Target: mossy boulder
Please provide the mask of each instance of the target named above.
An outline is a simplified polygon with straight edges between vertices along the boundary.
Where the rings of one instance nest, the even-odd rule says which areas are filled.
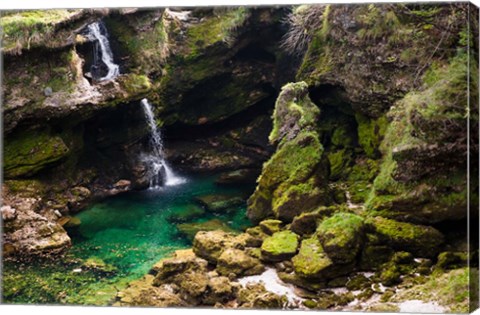
[[[241,308],[265,309],[269,310],[274,309],[284,309],[288,302],[287,297],[278,295],[267,290],[262,283],[251,283],[240,289],[237,298]]]
[[[292,258],[292,261],[295,273],[302,278],[309,279],[326,280],[335,278],[347,274],[353,270],[354,264],[338,264],[333,261],[324,250],[317,237],[314,236],[310,238],[303,240],[298,254]]]
[[[264,220],[259,223],[259,226],[263,232],[269,235],[271,235],[275,233],[280,231],[281,227],[283,224],[283,222],[279,220],[271,219],[267,219],[269,220]]]
[[[234,298],[237,292],[237,288],[233,286],[229,279],[223,276],[219,276],[217,277],[211,277],[208,282],[207,291],[204,295],[202,299],[202,304],[209,305],[214,305],[218,303],[224,303]]]
[[[19,133],[8,139],[5,143],[4,153],[3,157],[4,177],[9,178],[27,176],[31,176],[40,171],[64,159],[69,153],[69,149],[60,136],[56,135],[52,135],[46,130],[36,129],[38,130],[27,130]]]
[[[381,241],[395,249],[408,251],[418,257],[434,257],[440,251],[440,247],[444,242],[444,238],[443,234],[431,226],[419,225],[387,219],[382,217],[368,218],[365,222],[369,231],[375,233]]]
[[[318,108],[310,99],[308,95],[308,86],[303,82],[285,84],[277,99],[275,107],[273,129],[269,137],[270,142],[277,145],[277,149],[274,155],[263,166],[262,173],[258,180],[257,188],[249,200],[247,214],[250,219],[256,223],[272,215],[285,222],[291,222],[296,215],[314,209],[320,205],[330,203],[330,198],[326,183],[328,176],[328,161],[324,156],[324,150],[319,138],[317,123],[320,112]]]
[[[298,235],[302,235],[311,234],[315,232],[319,221],[324,218],[330,216],[335,210],[331,207],[324,207],[324,206],[310,212],[306,212],[302,213],[294,218],[291,224],[290,229]]]
[[[383,245],[375,245],[367,244],[361,252],[359,260],[359,268],[362,270],[378,270],[382,264],[388,262],[394,253],[393,249],[387,246]]]
[[[271,236],[267,237],[263,242],[261,247],[262,257],[263,260],[272,262],[281,261],[288,259],[295,255],[297,251],[299,243],[299,236],[292,232],[287,230],[275,233]]]
[[[436,267],[439,268],[446,270],[451,269],[463,268],[467,266],[469,261],[469,256],[467,252],[443,252],[438,255]]]
[[[218,273],[222,275],[227,276],[233,273],[238,277],[243,276],[247,276],[261,274],[265,269],[260,260],[249,255],[245,251],[233,248],[228,248],[219,256],[216,269]]]
[[[357,215],[345,212],[341,212],[335,214],[331,217],[321,222],[317,229],[317,235],[325,251],[332,260],[337,263],[349,263],[355,259],[360,250],[364,240],[364,226],[363,219]]]
[[[247,239],[243,234],[237,235],[220,230],[216,230],[214,231],[201,231],[196,234],[193,243],[193,251],[196,255],[205,259],[212,264],[216,264],[220,256],[226,249],[231,248],[235,248],[242,249],[247,246]]]

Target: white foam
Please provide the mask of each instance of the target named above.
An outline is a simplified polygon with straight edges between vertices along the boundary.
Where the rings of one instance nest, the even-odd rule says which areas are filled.
[[[420,300],[411,300],[403,302],[402,302],[398,304],[400,311],[400,312],[415,313],[444,313],[448,311],[442,306],[441,306],[434,302],[424,302]]]
[[[278,295],[285,295],[290,303],[297,304],[304,300],[295,293],[294,286],[285,283],[279,278],[275,269],[273,268],[268,268],[265,272],[260,275],[253,276],[249,276],[238,279],[238,282],[244,287],[249,283],[263,283],[267,291],[274,293]]]

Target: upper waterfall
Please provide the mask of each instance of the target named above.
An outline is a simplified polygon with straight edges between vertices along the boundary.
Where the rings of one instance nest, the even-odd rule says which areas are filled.
[[[113,55],[108,38],[108,34],[104,24],[101,22],[96,22],[88,25],[88,35],[91,40],[95,40],[94,49],[94,57],[92,67],[92,75],[95,76],[94,73],[98,73],[99,67],[101,66],[99,58],[100,56],[101,61],[107,68],[107,72],[105,76],[100,76],[98,79],[99,81],[110,80],[114,78],[119,75],[119,66],[114,63]]]
[[[165,160],[164,153],[163,142],[160,131],[157,127],[154,115],[150,104],[147,99],[142,99],[141,102],[147,123],[151,132],[150,138],[151,146],[151,154],[148,155],[146,159],[148,164],[150,176],[150,188],[158,188],[163,184],[167,186],[173,186],[187,182],[184,178],[177,176]],[[164,181],[162,178],[162,171],[164,174]]]

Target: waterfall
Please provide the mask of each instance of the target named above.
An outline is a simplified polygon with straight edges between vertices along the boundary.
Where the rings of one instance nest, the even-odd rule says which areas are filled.
[[[163,143],[161,134],[157,127],[152,109],[152,108],[147,99],[142,99],[141,102],[151,134],[150,139],[152,153],[146,156],[146,160],[149,166],[150,180],[150,188],[159,188],[162,184],[162,170],[164,173],[164,185],[169,186],[179,185],[186,182],[186,180],[176,175],[172,169],[165,160],[163,151]]]
[[[102,62],[106,67],[108,72],[105,76],[98,78],[99,81],[110,80],[114,78],[119,75],[119,66],[115,64],[113,59],[113,55],[108,39],[108,34],[104,25],[100,22],[96,22],[88,25],[88,35],[89,39],[95,41],[94,48],[94,55],[92,69],[92,76],[96,71],[98,74],[98,70],[100,66],[99,60],[100,58]]]

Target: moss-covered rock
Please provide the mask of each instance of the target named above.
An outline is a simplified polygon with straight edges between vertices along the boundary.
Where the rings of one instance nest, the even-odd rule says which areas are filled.
[[[262,255],[263,260],[272,262],[285,260],[290,258],[296,254],[298,246],[299,238],[296,234],[290,231],[287,230],[275,233],[271,236],[267,237],[263,242],[261,247]]]
[[[46,130],[39,130],[27,130],[19,133],[14,137],[6,140],[3,158],[4,176],[8,178],[26,176],[30,176],[48,167],[53,165],[66,157],[69,153],[69,149],[60,136],[52,135]]]
[[[299,277],[309,280],[309,279],[324,280],[332,279],[348,273],[352,271],[354,264],[340,264],[334,263],[324,250],[318,240],[315,236],[308,239],[303,240],[298,254],[292,258],[292,261],[295,272]]]
[[[317,234],[323,248],[330,258],[337,263],[348,263],[354,260],[359,252],[363,243],[364,235],[364,229],[363,218],[350,213],[337,213],[321,222],[317,229]]]
[[[469,259],[468,253],[464,252],[443,252],[438,255],[436,267],[446,270],[451,269],[463,268],[464,267],[468,265]]]
[[[383,245],[377,245],[367,244],[361,252],[359,260],[359,268],[362,270],[377,270],[380,266],[389,261],[394,253],[393,249],[387,246]]]
[[[270,292],[266,290],[263,284],[258,283],[256,284],[248,284],[243,288],[240,289],[238,295],[238,301],[241,308],[268,309],[282,309],[286,306],[288,301],[285,296],[280,296],[274,293]]]
[[[243,276],[247,276],[261,274],[265,269],[260,260],[249,255],[244,251],[238,249],[230,248],[224,251],[219,257],[217,263],[217,269],[218,273],[222,275],[227,276],[233,273],[238,277]]]
[[[285,84],[277,100],[274,115],[274,126],[269,138],[272,143],[278,144],[277,150],[270,160],[264,164],[261,175],[258,180],[257,188],[248,201],[248,217],[256,223],[272,214],[283,221],[289,222],[298,214],[311,210],[319,205],[328,203],[330,199],[326,185],[326,180],[328,176],[328,161],[323,156],[323,147],[319,139],[316,124],[320,111],[309,99],[307,86],[304,82]]]
[[[322,219],[331,215],[335,210],[331,207],[322,207],[310,212],[305,212],[295,217],[292,222],[290,228],[292,231],[299,235],[311,234],[315,232],[318,222]]]
[[[232,248],[244,249],[248,245],[250,245],[248,235],[244,234],[237,235],[219,230],[214,231],[201,231],[196,234],[193,243],[193,251],[196,255],[205,259],[212,264],[216,264],[218,259],[225,249]]]
[[[280,231],[281,227],[283,224],[283,222],[279,220],[270,219],[268,220],[264,220],[259,223],[259,226],[263,232],[269,235],[271,235],[275,233]]]
[[[374,159],[380,157],[380,152],[379,150],[381,141],[382,141],[386,131],[388,125],[388,121],[385,116],[375,119],[371,119],[361,114],[357,114],[356,119],[358,126],[358,141],[363,150],[368,157]]]
[[[396,221],[380,217],[366,219],[366,224],[369,230],[377,235],[381,241],[395,249],[408,251],[419,257],[430,257],[434,256],[439,252],[440,248],[444,241],[444,235],[434,228],[429,226],[419,225]]]

